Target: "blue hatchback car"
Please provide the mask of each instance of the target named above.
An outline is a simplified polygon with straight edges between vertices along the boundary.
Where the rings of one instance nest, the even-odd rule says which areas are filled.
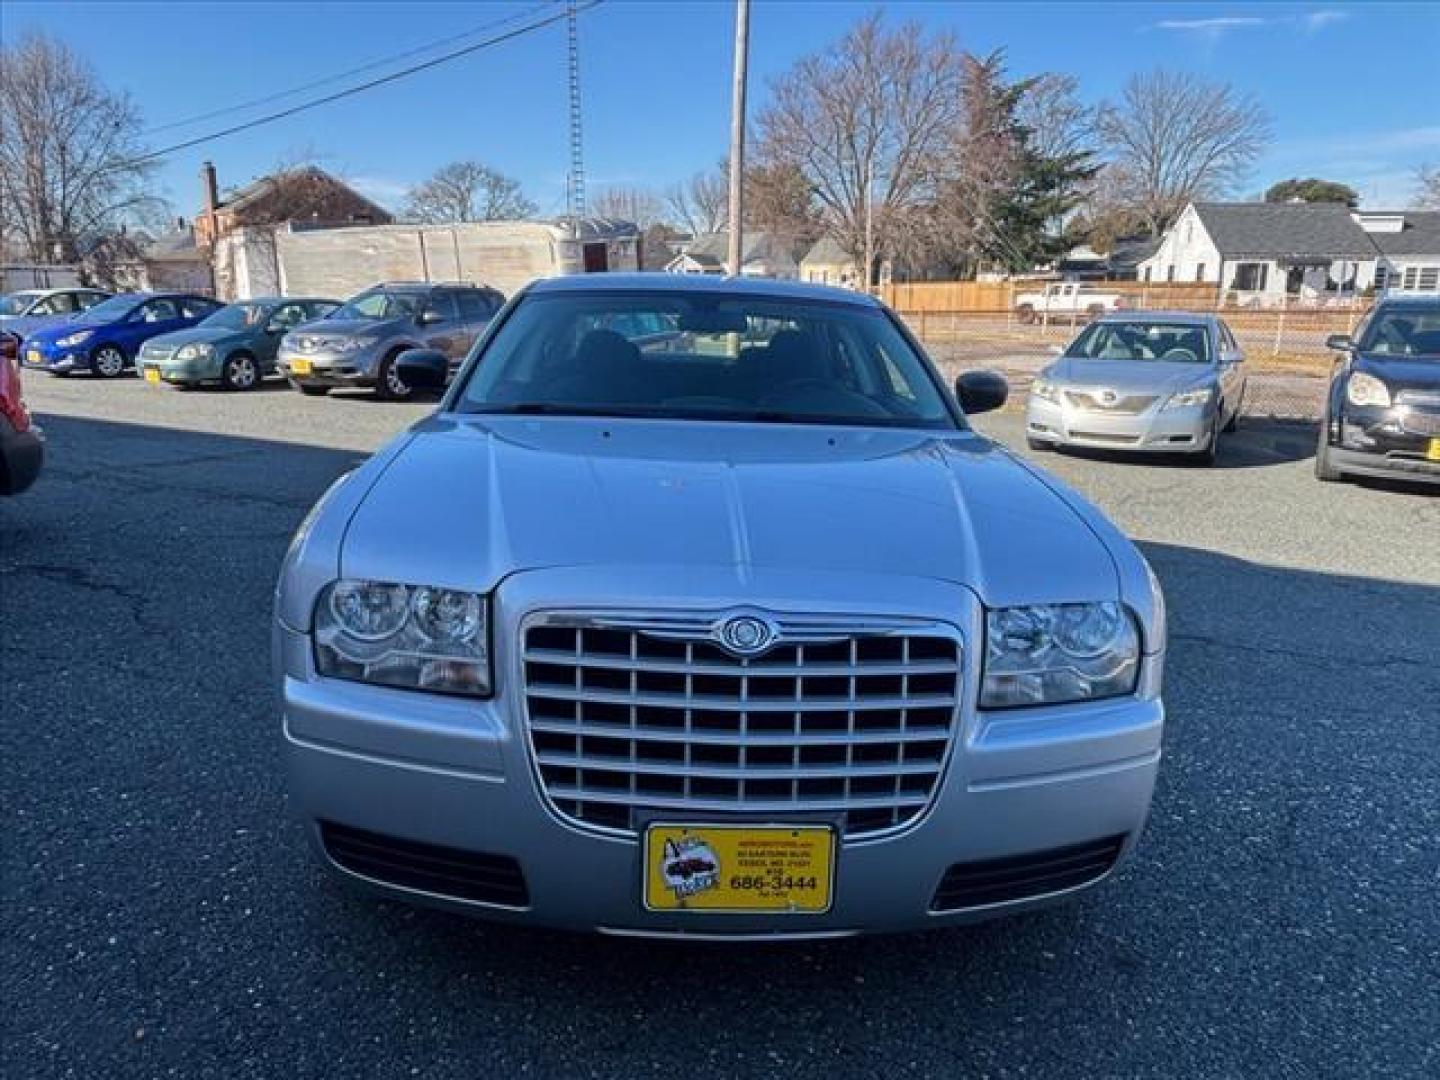
[[[121,375],[132,364],[141,346],[152,337],[191,327],[222,306],[218,301],[190,293],[126,293],[102,302],[62,324],[37,330],[25,338],[21,364],[61,375],[84,370],[108,379]]]

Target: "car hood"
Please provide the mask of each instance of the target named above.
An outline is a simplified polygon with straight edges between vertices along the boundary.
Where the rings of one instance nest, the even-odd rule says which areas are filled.
[[[0,316],[0,330],[23,337],[29,336],[32,332],[42,328],[55,326],[66,323],[74,317],[72,313],[53,315]]]
[[[1355,369],[1367,372],[1379,378],[1393,389],[1440,390],[1440,358],[1413,358],[1371,354],[1363,354],[1357,357]]]
[[[249,333],[231,328],[194,326],[186,329],[162,334],[150,339],[147,345],[173,349],[189,344],[204,344],[217,345],[234,341],[249,340]]]
[[[416,426],[351,517],[340,556],[344,576],[431,583],[486,592],[512,571],[602,564],[613,567],[729,568],[743,587],[751,571],[831,571],[926,578],[964,584],[990,605],[1115,598],[1119,588],[1115,562],[1093,528],[1042,479],[1002,448],[976,434],[725,423],[502,417],[435,417]]]
[[[362,335],[371,336],[387,336],[400,330],[410,324],[410,320],[404,318],[388,319],[330,319],[321,320],[291,331],[291,335],[302,335],[321,337],[346,337]]]
[[[1098,360],[1064,357],[1052,364],[1044,374],[1046,378],[1066,386],[1111,389],[1122,392],[1171,393],[1211,380],[1215,370],[1209,364],[1148,361]]]

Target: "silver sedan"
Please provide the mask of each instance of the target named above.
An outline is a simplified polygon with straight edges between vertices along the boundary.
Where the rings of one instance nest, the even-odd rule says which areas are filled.
[[[511,302],[432,414],[337,484],[301,526],[280,574],[274,640],[291,800],[327,868],[383,894],[512,921],[624,934],[764,940],[940,926],[1031,908],[1097,885],[1135,848],[1145,821],[1161,755],[1165,623],[1162,596],[1140,552],[1089,504],[970,427],[965,415],[1003,404],[1004,380],[980,371],[961,376],[953,397],[892,313],[864,294],[752,279],[604,274],[536,281]],[[444,387],[446,357],[417,349],[399,360],[408,385]]]
[[[1204,463],[1214,463],[1221,432],[1235,429],[1246,388],[1244,357],[1230,329],[1216,315],[1148,312],[1104,317],[1087,327],[1053,364],[1042,370],[1032,385],[1027,404],[1027,441],[1033,449],[1080,447],[1192,455]]]

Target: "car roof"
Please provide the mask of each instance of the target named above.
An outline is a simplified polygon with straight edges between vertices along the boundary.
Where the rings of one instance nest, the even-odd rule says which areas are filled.
[[[342,302],[332,298],[316,296],[284,296],[273,295],[269,296],[259,296],[229,301],[230,305],[246,303],[275,304],[296,302],[305,303],[331,303],[338,304]]]
[[[677,295],[707,293],[770,299],[821,300],[846,303],[857,306],[879,307],[879,301],[866,294],[845,289],[795,281],[742,276],[726,276],[703,274],[675,274],[660,272],[577,274],[541,279],[528,286],[527,291],[536,294],[561,293],[589,293],[642,291],[672,293]]]
[[[1106,313],[1095,321],[1102,322],[1163,322],[1202,326],[1212,325],[1217,319],[1216,314],[1181,311],[1158,310],[1141,310]]]

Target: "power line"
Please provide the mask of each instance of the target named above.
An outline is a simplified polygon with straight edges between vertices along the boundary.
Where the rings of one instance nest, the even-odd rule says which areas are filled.
[[[428,52],[438,47],[456,42],[535,14],[558,0],[545,1],[501,19],[492,20],[459,33],[431,41],[423,45],[346,70],[309,83],[233,105],[163,124],[148,130],[143,134],[148,136],[268,104],[418,55]]]
[[[172,153],[270,123],[395,81],[538,30],[569,17],[569,11],[562,11],[557,14],[450,52],[430,60],[340,91],[202,136],[189,139],[110,166],[107,171],[128,168],[167,156]],[[574,10],[578,13],[596,7],[605,0],[590,0]]]

